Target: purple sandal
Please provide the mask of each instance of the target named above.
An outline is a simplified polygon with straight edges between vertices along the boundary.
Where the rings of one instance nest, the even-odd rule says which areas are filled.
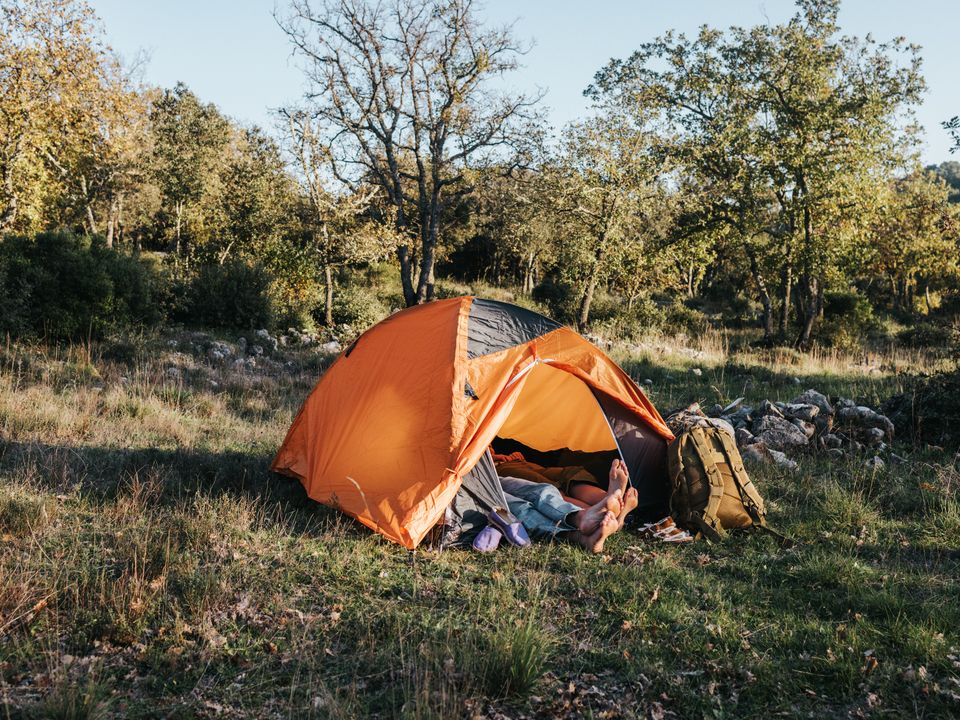
[[[493,510],[488,513],[488,519],[492,525],[501,532],[512,545],[523,547],[529,546],[531,541],[526,531],[520,522],[509,523],[505,518],[501,516],[499,510]]]
[[[497,548],[503,535],[499,529],[491,525],[487,525],[481,530],[474,539],[472,545],[473,549],[479,552],[491,552]]]

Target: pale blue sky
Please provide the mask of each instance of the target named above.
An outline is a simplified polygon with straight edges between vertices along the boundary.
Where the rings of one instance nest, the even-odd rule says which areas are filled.
[[[271,110],[297,99],[302,91],[302,78],[290,56],[289,45],[272,18],[273,0],[89,0],[106,25],[108,40],[127,59],[144,49],[149,56],[144,80],[165,87],[182,80],[204,99],[218,104],[227,114],[242,122],[271,126]],[[702,24],[721,27],[783,21],[793,14],[794,6],[789,0],[545,0],[488,0],[484,14],[492,23],[515,22],[516,35],[535,44],[510,84],[520,88],[546,87],[551,122],[557,127],[584,114],[588,105],[581,93],[596,71],[612,57],[627,57],[639,44],[671,28],[692,33]],[[926,129],[926,144],[921,155],[926,163],[948,160],[950,141],[940,122],[960,113],[960,2],[956,0],[845,0],[840,19],[846,33],[860,35],[871,33],[881,41],[900,35],[922,46],[928,91],[917,118]]]

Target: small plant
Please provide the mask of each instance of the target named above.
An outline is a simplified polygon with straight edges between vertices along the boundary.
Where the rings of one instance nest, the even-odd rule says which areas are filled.
[[[53,670],[51,676],[54,682],[50,691],[44,699],[27,710],[26,716],[32,719],[41,720],[98,720],[107,716],[110,709],[109,689],[99,681],[95,668],[88,670],[83,678],[72,678],[69,668],[60,667]]]

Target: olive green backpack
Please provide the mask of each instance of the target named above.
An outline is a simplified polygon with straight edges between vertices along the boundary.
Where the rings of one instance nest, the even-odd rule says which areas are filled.
[[[732,437],[725,430],[705,424],[685,428],[668,447],[668,467],[672,485],[671,500],[671,513],[678,524],[713,541],[722,540],[728,529],[758,527],[789,543],[783,536],[769,528],[766,523],[764,502],[745,470],[742,459]]]

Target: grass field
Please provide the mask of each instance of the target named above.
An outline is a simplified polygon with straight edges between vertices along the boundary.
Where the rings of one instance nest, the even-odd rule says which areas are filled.
[[[797,475],[765,467],[753,475],[769,504],[772,524],[798,542],[788,551],[763,534],[741,534],[720,545],[655,546],[622,532],[596,558],[564,544],[483,555],[459,551],[404,550],[305,498],[298,484],[270,476],[267,466],[294,414],[328,361],[309,349],[284,351],[280,359],[242,370],[208,361],[201,351],[205,338],[182,333],[61,349],[7,344],[0,363],[0,717],[190,717],[451,718],[947,717],[960,715],[960,472],[950,449],[897,447],[909,461],[872,473],[858,461],[832,463],[804,457]],[[662,410],[696,400],[789,399],[807,386],[875,405],[898,390],[903,373],[935,362],[918,355],[860,357],[731,352],[722,339],[707,337],[688,347],[653,340],[612,351]]]

